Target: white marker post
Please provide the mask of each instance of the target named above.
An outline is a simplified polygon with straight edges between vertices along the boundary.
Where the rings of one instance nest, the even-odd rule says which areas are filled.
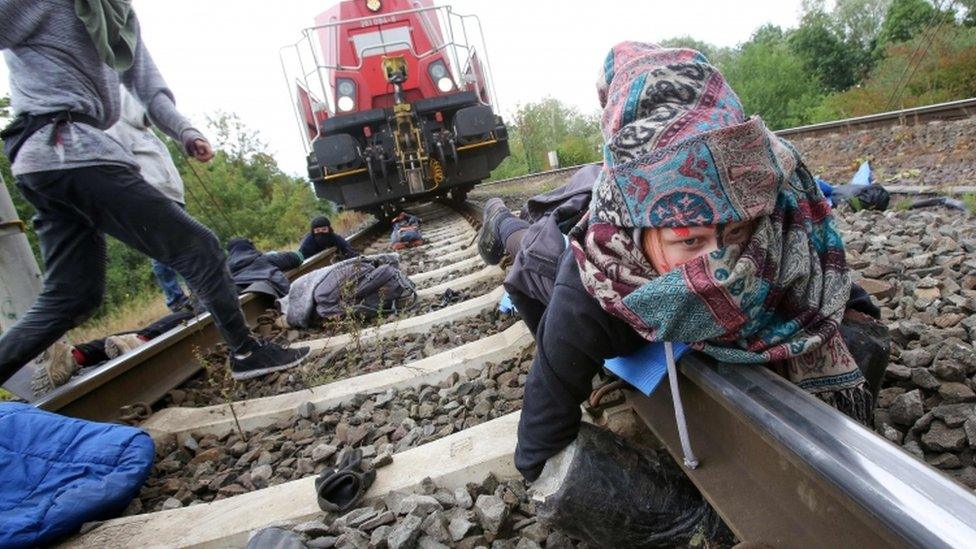
[[[31,306],[40,292],[43,282],[42,274],[28,242],[25,223],[19,219],[4,181],[0,174],[0,333],[8,330]],[[2,386],[25,400],[32,399],[30,368],[22,368]]]

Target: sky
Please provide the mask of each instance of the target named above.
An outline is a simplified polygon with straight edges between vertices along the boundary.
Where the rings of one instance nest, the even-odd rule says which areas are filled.
[[[595,80],[608,48],[622,40],[656,41],[684,34],[720,46],[732,46],[745,41],[762,24],[771,23],[786,27],[795,26],[799,18],[801,0],[683,0],[679,1],[635,0],[558,1],[554,0],[436,0],[439,5],[450,4],[456,13],[477,15],[481,20],[498,95],[496,103],[504,116],[519,105],[552,96],[585,112],[596,110]],[[207,115],[218,111],[235,112],[249,128],[258,130],[285,172],[304,176],[304,151],[279,59],[279,48],[300,38],[301,29],[312,25],[314,17],[334,4],[331,0],[133,0],[143,29],[144,40],[177,99],[177,107],[203,130]],[[0,63],[0,95],[9,94],[8,71]]]

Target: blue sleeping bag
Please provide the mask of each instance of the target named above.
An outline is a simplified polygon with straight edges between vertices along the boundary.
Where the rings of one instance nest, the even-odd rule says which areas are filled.
[[[152,467],[154,456],[154,443],[147,433],[132,427],[79,420],[39,410],[26,404],[2,403],[0,407],[0,539],[0,547],[30,547],[49,544],[77,531],[83,523],[112,517],[121,513],[140,490]]]

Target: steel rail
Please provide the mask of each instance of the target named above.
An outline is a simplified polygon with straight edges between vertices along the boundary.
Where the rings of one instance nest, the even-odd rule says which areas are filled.
[[[782,137],[813,136],[841,131],[851,131],[869,128],[896,125],[911,125],[936,120],[952,120],[976,116],[976,98],[966,99],[851,118],[828,122],[778,130],[773,133]],[[497,185],[520,180],[539,178],[577,170],[589,164],[601,164],[601,161],[550,170],[482,183],[480,187]]]
[[[969,490],[765,368],[741,365],[717,365],[698,355],[690,355],[681,362],[680,393],[686,408],[692,442],[702,465],[686,473],[742,541],[763,543],[773,547],[970,547],[976,539],[976,496]],[[650,398],[634,393],[627,395],[632,407],[680,464],[681,449],[668,387],[661,386]]]
[[[160,399],[170,390],[186,381],[201,369],[200,356],[222,341],[209,313],[204,313],[134,350],[82,376],[78,376],[32,403],[39,408],[74,417],[102,421],[119,421],[124,406],[151,405]],[[269,295],[247,294],[240,297],[241,307],[249,324],[253,324],[257,317],[274,304]],[[286,274],[290,280],[327,264],[334,255],[334,250],[326,250],[306,260],[301,266]],[[382,227],[381,222],[375,222],[348,237],[352,245],[360,245],[377,236]]]
[[[775,131],[781,137],[800,136],[806,137],[829,133],[834,133],[895,125],[911,125],[936,120],[949,120],[966,118],[976,115],[976,98],[966,99],[905,109],[850,118],[835,121],[796,127]]]

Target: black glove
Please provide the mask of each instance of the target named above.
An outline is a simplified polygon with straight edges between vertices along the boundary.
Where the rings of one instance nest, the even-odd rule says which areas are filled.
[[[337,470],[329,468],[322,471],[315,481],[318,505],[324,511],[329,512],[344,511],[352,508],[361,501],[365,493],[375,480],[376,476],[375,470],[361,471],[362,453],[359,448],[345,452]]]

